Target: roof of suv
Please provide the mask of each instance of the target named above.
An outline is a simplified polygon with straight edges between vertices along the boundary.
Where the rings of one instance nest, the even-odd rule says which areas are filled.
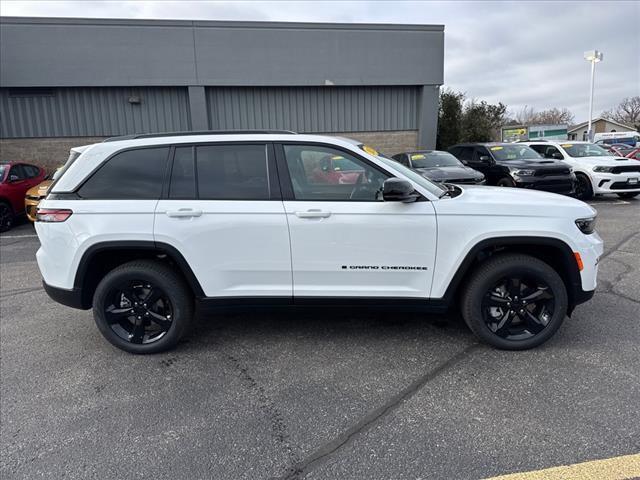
[[[110,137],[102,141],[105,142],[110,142],[127,140],[151,138],[168,137],[211,135],[225,135],[260,134],[295,134],[297,133],[289,130],[206,130],[204,131],[191,131],[169,132],[138,134]]]

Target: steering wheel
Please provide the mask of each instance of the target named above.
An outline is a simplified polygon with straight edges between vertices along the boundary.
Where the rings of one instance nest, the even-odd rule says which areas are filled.
[[[354,183],[354,187],[350,194],[349,199],[356,199],[361,195],[359,194],[365,193],[369,194],[370,192],[369,185],[364,183],[365,177],[365,173],[361,172]]]

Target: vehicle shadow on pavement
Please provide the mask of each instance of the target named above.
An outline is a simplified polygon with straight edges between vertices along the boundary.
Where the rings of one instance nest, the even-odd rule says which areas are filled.
[[[236,339],[255,340],[259,337],[266,341],[287,338],[300,338],[306,341],[317,339],[328,340],[332,338],[341,339],[346,335],[353,339],[383,340],[391,338],[405,338],[420,337],[426,340],[468,343],[474,338],[457,312],[446,315],[433,315],[417,312],[393,312],[368,310],[336,311],[331,309],[297,308],[271,311],[257,310],[253,312],[232,313],[226,312],[201,314],[195,319],[190,334],[186,336],[181,345],[189,344],[189,349],[211,348],[212,341],[219,344]]]

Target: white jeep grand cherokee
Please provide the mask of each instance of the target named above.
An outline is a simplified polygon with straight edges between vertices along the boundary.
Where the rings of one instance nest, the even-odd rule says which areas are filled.
[[[80,309],[92,308],[97,326],[109,342],[131,353],[159,352],[175,345],[187,330],[196,312],[222,306],[321,305],[388,307],[401,306],[439,313],[458,306],[470,329],[485,342],[502,349],[529,349],[549,339],[576,305],[591,298],[596,287],[597,264],[604,247],[594,228],[596,211],[581,201],[545,192],[475,186],[439,186],[368,147],[348,139],[270,131],[143,135],[119,137],[88,147],[77,159],[71,159],[38,210],[36,228],[42,246],[36,255],[46,291],[57,302]]]

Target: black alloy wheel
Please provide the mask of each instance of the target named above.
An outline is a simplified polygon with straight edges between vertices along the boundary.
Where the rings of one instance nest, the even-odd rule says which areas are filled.
[[[496,185],[500,187],[514,187],[516,186],[515,182],[511,179],[507,177],[503,177],[497,181]]]
[[[587,176],[583,174],[576,174],[575,195],[576,198],[582,200],[589,200],[593,198],[593,190],[591,182]]]
[[[94,318],[98,329],[108,341],[117,347],[128,352],[139,354],[157,353],[173,348],[188,331],[193,319],[194,305],[193,293],[187,285],[179,270],[166,262],[155,260],[137,260],[120,265],[107,273],[97,286],[92,301]]]
[[[8,204],[4,202],[0,202],[0,232],[4,232],[10,230],[13,225],[14,217],[13,212],[11,208]]]
[[[483,300],[482,307],[483,319],[490,330],[501,338],[518,341],[529,339],[542,332],[548,325],[554,313],[555,305],[554,296],[548,285],[539,279],[523,276],[511,276],[502,278],[487,292]]]
[[[132,280],[111,289],[107,296],[111,301],[106,302],[103,308],[106,321],[115,334],[123,340],[135,344],[149,344],[157,341],[166,335],[171,327],[173,319],[173,308],[170,300],[166,293],[157,285],[140,280]]]
[[[461,313],[469,328],[483,341],[497,348],[509,350],[523,350],[538,346],[550,339],[562,324],[567,313],[569,302],[566,285],[556,270],[550,265],[535,257],[519,253],[504,253],[495,255],[481,263],[471,274],[462,292],[461,299]]]

